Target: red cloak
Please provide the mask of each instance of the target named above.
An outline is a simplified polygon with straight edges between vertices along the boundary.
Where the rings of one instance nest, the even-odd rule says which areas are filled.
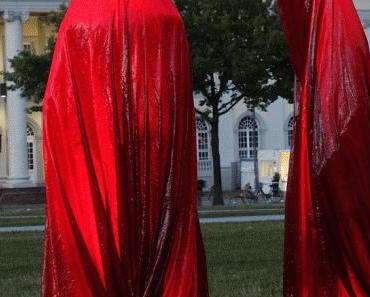
[[[171,0],[73,0],[59,31],[43,105],[43,142],[47,199],[47,208],[42,283],[42,297],[91,297],[157,297],[208,297],[205,256],[197,214],[197,174],[195,117],[187,38],[182,20]]]
[[[281,16],[291,54],[292,63],[298,79],[297,88],[296,117],[293,154],[287,195],[284,272],[284,297],[361,297],[370,296],[370,89],[370,58],[368,44],[359,18],[351,0],[279,0]]]

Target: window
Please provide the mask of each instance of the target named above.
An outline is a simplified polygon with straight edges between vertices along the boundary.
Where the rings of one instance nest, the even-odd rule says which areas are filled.
[[[239,124],[238,131],[238,136],[239,154],[240,160],[245,160],[254,158],[256,153],[256,147],[258,150],[259,143],[258,126],[256,121],[250,116],[245,116],[247,117],[242,118]]]
[[[31,126],[29,125],[27,125],[27,136],[34,136],[34,132]]]
[[[271,178],[273,178],[272,177],[276,171],[275,161],[265,160],[260,160],[259,165],[259,167],[260,177],[267,178],[265,177]]]
[[[293,135],[294,121],[294,117],[291,117],[289,121],[288,122],[287,128],[288,140],[288,146],[291,147],[293,146]]]
[[[34,48],[32,43],[24,43],[24,47],[23,50],[30,53],[31,54],[35,53],[34,52]]]
[[[29,170],[33,170],[34,168],[34,132],[31,126],[29,125],[27,125],[27,146],[28,164],[28,168]]]
[[[197,132],[197,142],[198,156],[198,160],[208,160],[209,158],[209,133],[207,124],[202,120],[197,118],[196,122]]]

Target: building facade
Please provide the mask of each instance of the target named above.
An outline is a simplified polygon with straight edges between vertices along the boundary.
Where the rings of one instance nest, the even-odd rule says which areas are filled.
[[[43,184],[44,178],[43,174],[42,151],[42,126],[42,113],[38,112],[28,114],[26,110],[31,104],[21,97],[19,89],[18,91],[8,91],[6,95],[2,93],[0,101],[0,187],[22,187],[35,186]],[[52,0],[2,0],[0,3],[0,71],[11,71],[11,66],[9,60],[19,53],[23,49],[38,53],[42,53],[45,49],[48,38],[52,33],[52,28],[40,20],[50,12],[58,9],[62,1]]]
[[[269,183],[275,172],[280,172],[282,179],[282,183],[286,182],[288,172],[290,148],[292,142],[293,120],[293,105],[288,103],[285,99],[280,98],[269,106],[266,112],[256,110],[254,118],[251,111],[242,102],[236,105],[231,111],[220,118],[220,147],[221,167],[223,188],[226,190],[232,190],[240,188],[243,183],[250,182],[252,185],[254,181],[254,166],[253,162],[255,150],[254,146],[258,146],[259,173],[261,182]],[[198,167],[198,178],[206,181],[206,189],[213,185],[212,159],[212,154],[210,142],[211,135],[210,128],[207,123],[198,118],[197,123]]]
[[[261,181],[268,183],[275,172],[280,172],[283,190],[286,183],[293,126],[293,106],[284,99],[280,98],[269,106],[266,112],[257,111],[255,120],[251,113],[243,103],[239,103],[228,113],[221,117],[220,126],[220,149],[223,187],[227,190],[236,189],[247,182],[254,179],[252,159],[254,154],[253,145],[258,145],[259,174]],[[20,97],[20,91],[9,91],[0,97],[0,187],[19,187],[38,186],[44,183],[42,148],[42,112],[27,113],[25,109],[33,104]],[[43,53],[49,37],[54,29],[42,22],[42,18],[52,11],[57,10],[64,0],[0,0],[0,72],[5,70],[11,71],[9,60],[24,49],[37,53]],[[211,140],[209,124],[197,118],[198,174],[198,178],[206,181],[206,189],[213,185]],[[370,38],[370,3],[366,0],[358,0],[356,4],[361,18]]]
[[[290,151],[292,143],[293,133],[293,105],[288,103],[285,99],[280,98],[269,106],[266,112],[257,110],[255,118],[245,105],[241,103],[237,105],[227,114],[220,118],[220,147],[221,167],[223,188],[226,190],[232,190],[241,188],[247,183],[254,184],[255,175],[254,171],[253,152],[254,154],[253,146],[257,144],[258,150],[258,167],[260,181],[264,186],[265,190],[269,189],[269,185],[275,172],[279,173],[281,178],[280,183],[280,188],[284,191],[286,188],[288,175]],[[210,139],[211,138],[209,125],[197,118],[198,172],[199,179],[206,180],[206,189],[213,185],[212,158]],[[370,1],[366,0],[355,0],[355,4],[357,8],[368,38],[370,41]]]

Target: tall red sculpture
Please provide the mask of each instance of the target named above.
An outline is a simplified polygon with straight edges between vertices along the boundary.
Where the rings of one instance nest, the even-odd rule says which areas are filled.
[[[293,66],[297,76],[296,126],[291,169],[287,195],[284,273],[284,297],[361,297],[370,296],[370,58],[368,43],[356,11],[351,0],[279,0],[281,15],[291,55]]]
[[[197,185],[195,117],[187,38],[182,20],[171,0],[72,0],[59,32],[43,106],[43,141],[47,198],[47,212],[42,282],[42,297],[208,297],[205,256],[196,208]]]

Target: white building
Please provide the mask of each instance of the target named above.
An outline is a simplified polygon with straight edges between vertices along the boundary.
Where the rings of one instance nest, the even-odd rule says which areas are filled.
[[[7,91],[7,97],[1,96],[0,101],[0,187],[20,187],[35,186],[43,183],[44,179],[43,173],[41,128],[42,120],[42,115],[40,112],[29,114],[26,113],[25,108],[27,103],[20,95],[20,91]],[[10,70],[10,64],[8,60],[18,54],[18,52],[24,49],[35,50],[38,54],[44,50],[47,38],[51,33],[51,28],[38,20],[44,15],[58,9],[62,1],[58,0],[0,0],[0,71],[6,70]]]
[[[269,182],[274,171],[280,172],[284,183],[286,179],[288,169],[289,151],[291,139],[293,107],[284,100],[280,98],[270,106],[266,112],[256,111],[257,122],[253,121],[250,113],[245,106],[241,103],[236,106],[227,114],[221,117],[220,128],[220,148],[223,184],[224,189],[233,189],[237,188],[248,179],[253,178],[252,168],[251,164],[247,162],[240,166],[242,160],[251,160],[251,136],[253,125],[257,126],[258,135],[259,161],[261,181]],[[36,112],[29,114],[25,113],[26,102],[20,95],[19,91],[8,91],[6,96],[0,97],[0,187],[22,187],[43,185],[44,181],[42,154],[42,112]],[[63,0],[0,0],[0,70],[10,70],[8,59],[13,57],[24,48],[38,52],[42,51],[48,36],[52,34],[50,28],[39,21],[39,17],[58,8]],[[207,187],[212,186],[212,163],[209,125],[197,119],[198,135],[198,177],[207,181]],[[356,0],[360,15],[366,28],[370,27],[370,4],[368,0]]]
[[[279,99],[269,106],[266,112],[256,110],[256,121],[253,120],[251,113],[243,103],[238,104],[227,114],[220,118],[220,147],[221,165],[223,189],[227,190],[231,190],[239,188],[247,182],[254,184],[254,167],[252,157],[253,152],[251,142],[253,131],[253,125],[257,126],[258,134],[258,153],[260,181],[266,185],[271,182],[274,172],[279,172],[281,176],[281,188],[285,191],[287,180],[289,163],[290,149],[292,140],[293,120],[293,105],[288,103],[283,99]],[[210,127],[199,119],[197,120],[198,132],[198,171],[199,179],[205,180],[208,188],[213,185],[212,162],[212,155],[210,143]],[[369,40],[370,40],[370,0],[354,0],[364,26]]]
[[[251,112],[242,102],[235,106],[231,111],[220,118],[220,147],[221,167],[223,187],[226,190],[237,189],[248,180],[253,185],[254,177],[253,154],[254,139],[257,139],[260,178],[261,182],[270,182],[272,175],[276,172],[280,172],[284,181],[286,181],[288,171],[290,148],[292,139],[293,119],[293,105],[287,103],[286,99],[279,99],[268,107],[266,112],[256,110],[256,121],[254,120]],[[212,154],[210,144],[210,127],[199,119],[197,120],[198,134],[198,173],[199,179],[205,180],[208,188],[213,184],[212,165]],[[253,137],[253,131],[257,131],[258,137]]]

